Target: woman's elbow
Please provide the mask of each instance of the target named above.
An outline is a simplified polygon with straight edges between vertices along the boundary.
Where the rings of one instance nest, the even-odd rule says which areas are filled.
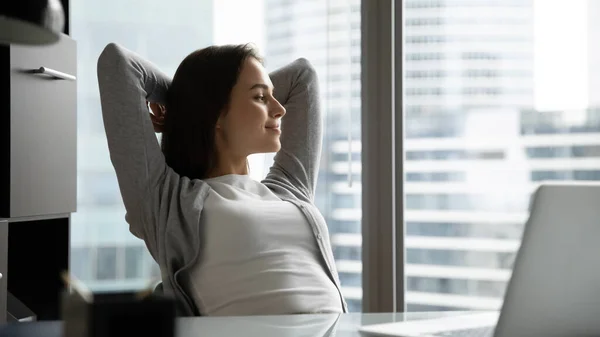
[[[97,67],[97,71],[99,75],[109,70],[113,70],[118,64],[118,60],[123,58],[125,56],[125,52],[123,48],[116,43],[109,43],[102,51],[98,58]]]
[[[317,79],[317,72],[315,68],[311,62],[307,59],[302,57],[297,59],[296,58],[295,62],[302,70],[304,75],[312,78]]]

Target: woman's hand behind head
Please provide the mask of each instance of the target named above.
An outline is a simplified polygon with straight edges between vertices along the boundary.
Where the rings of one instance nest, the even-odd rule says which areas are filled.
[[[149,114],[154,127],[154,131],[157,133],[162,133],[164,129],[164,120],[166,111],[165,106],[154,102],[150,102],[149,105]]]

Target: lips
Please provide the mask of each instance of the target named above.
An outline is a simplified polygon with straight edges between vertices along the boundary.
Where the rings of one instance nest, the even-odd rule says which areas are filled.
[[[270,131],[276,133],[274,134],[280,135],[281,133],[280,125],[267,125],[265,128]]]

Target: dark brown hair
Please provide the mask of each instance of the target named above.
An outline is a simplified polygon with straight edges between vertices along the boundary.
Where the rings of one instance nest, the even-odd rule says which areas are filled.
[[[231,91],[236,83],[246,59],[252,57],[262,62],[256,50],[248,44],[236,45],[212,46],[194,51],[183,60],[177,69],[167,94],[165,121],[161,145],[167,164],[180,175],[193,179],[205,179],[217,163],[217,152],[215,140],[215,127],[221,112],[226,111],[230,100]]]

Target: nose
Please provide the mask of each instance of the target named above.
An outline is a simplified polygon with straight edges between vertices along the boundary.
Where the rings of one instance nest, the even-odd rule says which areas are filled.
[[[286,110],[285,107],[282,106],[279,101],[275,100],[273,100],[273,105],[270,112],[271,112],[272,119],[273,118],[281,118],[286,114]]]

